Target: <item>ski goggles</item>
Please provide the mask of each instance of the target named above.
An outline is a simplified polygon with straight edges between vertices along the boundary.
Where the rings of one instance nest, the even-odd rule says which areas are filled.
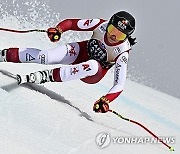
[[[107,32],[111,35],[115,35],[116,36],[116,40],[121,41],[123,40],[128,36],[122,32],[116,28],[116,27],[111,24],[110,24],[107,29]]]

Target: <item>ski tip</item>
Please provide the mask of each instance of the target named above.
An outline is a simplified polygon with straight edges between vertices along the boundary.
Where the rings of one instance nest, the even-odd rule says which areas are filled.
[[[169,148],[171,152],[175,151],[174,147],[171,147]]]

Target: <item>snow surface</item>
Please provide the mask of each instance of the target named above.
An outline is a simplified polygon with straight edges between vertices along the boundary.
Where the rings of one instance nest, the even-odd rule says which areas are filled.
[[[109,146],[102,149],[96,144],[96,138],[99,133],[105,132],[109,133],[111,137],[152,137],[144,129],[132,123],[123,120],[111,113],[101,114],[93,113],[92,106],[97,99],[108,92],[112,85],[112,70],[110,70],[103,80],[99,83],[95,85],[89,85],[79,81],[71,81],[63,83],[47,83],[43,85],[30,85],[18,86],[15,79],[1,73],[4,70],[16,74],[24,74],[49,68],[59,67],[60,65],[48,66],[33,64],[0,63],[0,149],[0,153],[5,154],[58,154],[65,153],[76,154],[85,153],[90,154],[94,153],[131,154],[162,154],[170,153],[167,147],[161,144],[115,144],[111,142]],[[173,153],[179,153],[180,147],[180,120],[179,116],[180,106],[180,100],[150,88],[131,81],[127,79],[124,91],[121,96],[110,105],[110,108],[120,113],[124,116],[137,121],[144,125],[158,136],[175,137],[175,144],[169,144],[177,150]],[[1,37],[0,46],[1,49],[9,47],[33,47],[43,49],[49,49],[62,43],[74,41],[72,37],[73,34],[79,38],[89,37],[79,33],[75,34],[71,32],[64,35],[62,42],[54,44],[50,43],[46,35],[41,33],[21,34],[17,34],[5,32],[0,32]],[[22,28],[22,23],[18,23],[14,17],[7,17],[1,20],[1,26],[17,29]],[[23,24],[28,26],[28,22]]]

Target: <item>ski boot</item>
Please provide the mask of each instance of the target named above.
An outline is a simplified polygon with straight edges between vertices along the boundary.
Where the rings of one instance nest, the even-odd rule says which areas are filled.
[[[31,73],[28,75],[19,75],[19,73],[16,77],[18,84],[29,83],[33,83],[40,84],[51,81],[51,82],[55,82],[54,81],[52,74],[53,71],[51,70],[43,70],[45,71],[40,71],[32,73]]]
[[[9,49],[2,49],[4,50],[0,50],[0,62],[6,62],[6,54],[8,50]]]

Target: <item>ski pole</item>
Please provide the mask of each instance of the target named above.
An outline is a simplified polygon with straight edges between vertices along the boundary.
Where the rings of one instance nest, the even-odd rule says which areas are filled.
[[[148,132],[155,138],[167,147],[168,147],[170,151],[175,151],[175,149],[164,142],[163,141],[162,139],[161,139],[157,136],[151,131],[146,127],[140,123],[130,119],[124,117],[120,114],[115,111],[111,110],[108,111],[111,112],[118,116],[120,118],[124,120],[128,121],[137,125],[138,125],[144,129]]]
[[[26,30],[16,30],[3,28],[0,28],[1,31],[5,31],[19,33],[23,33],[36,32],[48,32],[45,30],[38,29]]]

